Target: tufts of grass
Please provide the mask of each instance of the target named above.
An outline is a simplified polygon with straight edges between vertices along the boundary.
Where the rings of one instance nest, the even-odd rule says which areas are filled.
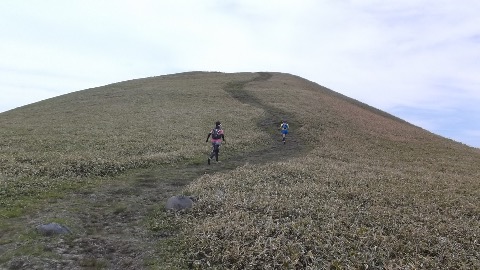
[[[0,214],[5,217],[22,215],[22,210],[15,204],[29,205],[28,201],[58,196],[95,180],[97,177],[114,176],[133,169],[182,163],[200,164],[211,148],[204,140],[217,119],[223,122],[229,144],[224,156],[227,158],[236,154],[251,151],[264,145],[261,132],[255,132],[255,120],[263,114],[260,109],[241,103],[224,91],[225,84],[234,81],[252,80],[257,75],[250,73],[235,74],[207,73],[188,73],[119,83],[72,93],[0,114],[0,149],[0,205],[9,212]]]
[[[217,119],[222,121],[231,145],[228,151],[235,153],[248,151],[260,145],[256,143],[246,142],[243,138],[248,137],[261,144],[261,133],[253,132],[255,119],[261,116],[261,110],[239,102],[223,90],[224,85],[233,80],[248,80],[256,76],[248,73],[236,75],[210,74],[192,75],[168,76],[120,83],[73,93],[0,114],[0,134],[3,138],[2,143],[0,170],[5,176],[14,177],[28,176],[33,177],[83,177],[113,175],[120,173],[128,169],[195,160],[206,152],[207,145],[202,142]]]
[[[472,149],[424,131],[414,126],[384,114],[378,114],[369,107],[358,107],[354,101],[335,95],[319,87],[287,75],[276,74],[268,82],[247,84],[246,89],[260,101],[290,111],[300,122],[296,131],[312,149],[308,155],[285,162],[273,162],[262,165],[246,165],[230,172],[202,176],[187,187],[185,191],[200,198],[192,211],[182,213],[182,219],[174,219],[182,228],[187,244],[187,260],[191,268],[266,269],[369,269],[425,268],[474,269],[480,268],[478,237],[480,233],[480,205],[478,201],[480,172],[478,168],[479,156]],[[291,100],[291,89],[295,89],[296,100]]]
[[[184,232],[189,240],[189,257],[192,263],[201,267],[216,265],[234,269],[266,267],[271,268],[358,268],[362,267],[381,268],[398,268],[409,264],[415,267],[437,268],[445,266],[474,269],[479,267],[477,237],[479,232],[478,205],[475,200],[478,193],[478,185],[473,178],[461,183],[449,183],[451,175],[432,174],[421,169],[416,171],[417,176],[393,168],[373,166],[310,157],[286,163],[242,167],[231,173],[203,177],[191,184],[187,190],[200,196],[194,212],[185,214],[186,222]],[[475,190],[465,191],[473,186]]]
[[[79,92],[0,114],[0,134],[2,138],[0,158],[0,198],[2,218],[22,215],[37,203],[59,198],[66,192],[100,184],[102,179],[129,171],[134,168],[175,165],[179,163],[200,164],[210,147],[204,142],[208,131],[217,119],[223,122],[228,142],[225,157],[266,149],[272,143],[267,122],[262,130],[255,124],[266,115],[274,117],[283,113],[293,119],[291,136],[310,150],[303,156],[280,162],[256,157],[261,163],[242,166],[230,171],[205,174],[188,185],[183,192],[199,198],[192,210],[175,213],[158,210],[153,212],[144,224],[158,241],[154,254],[145,264],[152,268],[175,269],[195,268],[264,269],[480,269],[479,237],[480,233],[480,176],[478,151],[435,135],[315,84],[287,74],[252,74],[188,73],[126,82]],[[12,243],[12,238],[4,235],[13,230],[9,219],[1,219],[2,243]],[[108,267],[103,261],[86,257],[81,266],[96,268]],[[121,215],[127,209],[121,204],[110,210]],[[26,253],[37,254],[34,247]],[[29,242],[27,233],[22,241]],[[139,181],[138,186],[150,183]]]

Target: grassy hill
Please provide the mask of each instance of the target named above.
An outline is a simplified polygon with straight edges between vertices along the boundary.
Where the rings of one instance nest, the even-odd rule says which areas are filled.
[[[393,116],[296,76],[278,73],[239,73],[233,74],[192,72],[123,82],[64,95],[0,114],[0,217],[0,266],[19,269],[32,268],[184,269],[190,268],[267,269],[416,269],[421,268],[480,269],[480,153],[474,149],[428,132]],[[208,166],[205,161],[210,146],[204,141],[215,120],[222,120],[228,142],[221,149],[221,163]],[[198,199],[192,209],[178,213],[165,212],[164,203],[168,197],[177,194],[191,195]],[[44,237],[35,233],[34,226],[54,221],[66,224],[73,234],[54,237]],[[281,144],[277,126],[284,117],[292,127],[286,145]]]

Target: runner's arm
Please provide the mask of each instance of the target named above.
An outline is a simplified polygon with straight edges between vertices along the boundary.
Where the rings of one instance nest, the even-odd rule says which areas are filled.
[[[211,132],[210,132],[207,137],[206,141],[207,143],[211,134]]]

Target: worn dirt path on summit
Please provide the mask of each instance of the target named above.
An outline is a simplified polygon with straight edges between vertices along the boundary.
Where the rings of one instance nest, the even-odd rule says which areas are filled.
[[[247,153],[225,159],[221,158],[221,163],[213,163],[209,166],[205,157],[205,163],[201,165],[191,164],[184,165],[160,166],[156,168],[142,169],[116,177],[114,181],[108,181],[97,189],[69,195],[65,198],[47,206],[39,213],[22,218],[17,222],[27,222],[31,228],[47,219],[62,219],[74,224],[71,228],[73,232],[72,236],[53,238],[41,238],[45,250],[57,255],[55,259],[40,257],[17,257],[5,266],[14,269],[73,269],[96,268],[119,269],[137,269],[148,268],[148,260],[158,255],[154,247],[169,236],[162,232],[153,232],[147,228],[146,220],[152,213],[162,207],[168,198],[181,192],[182,187],[204,174],[210,174],[232,170],[247,163],[258,164],[285,160],[306,153],[306,148],[295,132],[298,127],[293,116],[279,109],[263,103],[252,95],[250,90],[245,89],[247,84],[261,83],[270,79],[272,75],[268,73],[259,73],[258,77],[250,81],[231,82],[223,89],[239,101],[264,110],[266,116],[258,121],[257,126],[270,135],[268,147],[259,151]],[[281,136],[278,129],[281,119],[287,117],[291,130],[285,145],[281,142]],[[228,151],[228,144],[220,151]]]

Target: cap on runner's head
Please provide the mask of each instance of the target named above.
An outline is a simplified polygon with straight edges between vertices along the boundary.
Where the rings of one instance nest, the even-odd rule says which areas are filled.
[[[216,121],[215,125],[217,126],[221,125],[221,122],[220,121]]]

